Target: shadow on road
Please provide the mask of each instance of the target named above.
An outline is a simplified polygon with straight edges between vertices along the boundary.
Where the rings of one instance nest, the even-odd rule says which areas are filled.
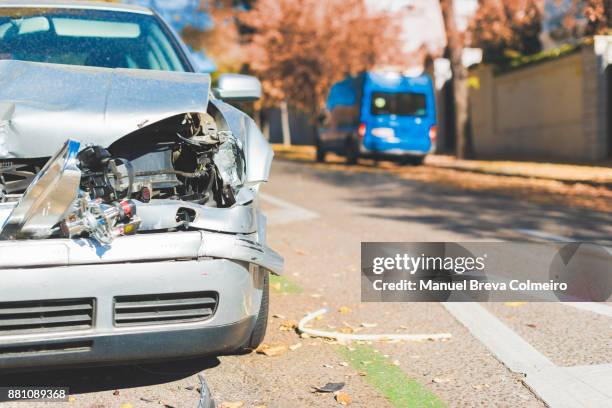
[[[508,196],[486,192],[468,191],[433,183],[402,179],[392,173],[378,172],[361,172],[337,170],[324,170],[301,164],[297,166],[286,166],[282,172],[303,176],[307,174],[318,180],[334,186],[350,190],[350,197],[345,199],[351,205],[360,208],[363,216],[391,220],[422,223],[444,230],[468,235],[481,239],[499,239],[501,232],[515,231],[519,229],[548,230],[553,226],[557,229],[568,231],[567,237],[579,241],[609,241],[612,231],[612,214],[583,209],[573,208],[563,205],[534,203],[515,196]]]
[[[113,366],[78,368],[32,372],[24,372],[8,375],[0,375],[0,386],[60,386],[70,387],[70,394],[78,394],[155,385],[176,381],[189,377],[204,370],[218,366],[221,362],[215,357],[207,357],[205,358],[193,358],[188,360],[170,361],[137,365],[123,366]]]

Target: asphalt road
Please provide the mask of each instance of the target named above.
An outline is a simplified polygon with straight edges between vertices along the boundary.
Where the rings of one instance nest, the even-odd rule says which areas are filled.
[[[331,170],[306,164],[275,161],[270,183],[263,188],[262,205],[269,215],[269,244],[286,259],[286,280],[274,283],[270,320],[265,343],[295,347],[274,357],[252,354],[148,365],[45,372],[0,378],[0,382],[71,385],[72,397],[68,404],[16,404],[12,406],[46,406],[113,407],[198,406],[198,372],[204,375],[217,402],[243,402],[243,407],[339,407],[332,394],[311,393],[311,387],[331,382],[345,382],[344,392],[351,397],[353,407],[387,407],[398,398],[395,390],[385,385],[398,379],[426,396],[406,406],[432,403],[431,395],[448,406],[511,406],[536,407],[559,404],[559,395],[577,399],[590,406],[612,405],[612,324],[609,304],[594,308],[548,303],[475,304],[468,310],[436,303],[386,304],[360,303],[360,242],[365,241],[442,241],[571,239],[608,242],[612,236],[612,215],[532,203],[514,198],[486,195],[396,178],[385,173],[360,171],[350,168]],[[365,326],[361,332],[382,333],[451,333],[450,341],[438,341],[365,344],[360,350],[312,338],[302,338],[292,331],[280,331],[282,321],[302,318],[305,313],[327,306],[331,312],[314,325],[325,330]]]

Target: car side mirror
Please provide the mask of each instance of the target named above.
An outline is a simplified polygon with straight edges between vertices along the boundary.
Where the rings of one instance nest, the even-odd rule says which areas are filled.
[[[252,76],[237,74],[223,74],[219,76],[217,88],[214,91],[216,97],[225,101],[254,101],[260,98],[262,93],[261,84],[259,80]]]

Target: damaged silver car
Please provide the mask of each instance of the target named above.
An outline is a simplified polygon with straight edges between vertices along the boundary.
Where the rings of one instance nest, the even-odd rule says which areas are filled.
[[[0,370],[91,363],[113,363],[234,352],[255,347],[262,341],[267,323],[269,274],[282,272],[283,259],[266,245],[266,220],[259,210],[257,197],[260,184],[268,180],[273,152],[250,117],[226,102],[234,100],[253,100],[262,92],[257,79],[238,75],[221,76],[218,87],[212,90],[210,75],[193,73],[182,44],[150,10],[109,4],[66,4],[59,8],[43,3],[25,7],[22,1],[0,6],[0,57],[6,47],[16,53],[0,61]],[[112,59],[118,57],[108,44],[119,39],[127,65],[86,63],[87,57],[75,63],[76,54],[111,49]],[[47,62],[21,55],[16,51],[30,40],[44,45],[47,35],[55,46],[76,52],[73,59],[46,49]],[[166,36],[166,58],[177,66],[163,63],[149,40],[137,45],[136,40],[155,33]],[[135,62],[148,51],[157,65],[143,66]],[[152,49],[139,54],[140,45]]]

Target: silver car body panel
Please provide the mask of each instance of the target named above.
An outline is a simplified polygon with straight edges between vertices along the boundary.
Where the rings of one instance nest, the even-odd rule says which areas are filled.
[[[4,7],[9,8],[24,8],[28,7],[33,8],[54,8],[77,9],[104,10],[137,13],[151,15],[154,13],[149,9],[141,6],[116,3],[89,1],[72,1],[50,0],[40,0],[36,1],[26,0],[3,0],[2,4],[0,4],[0,8]]]
[[[39,158],[50,157],[69,137],[80,141],[83,146],[89,144],[108,146],[119,139],[139,129],[170,117],[190,112],[206,112],[210,88],[210,75],[203,74],[126,69],[114,69],[2,60],[0,64],[0,158]],[[41,134],[41,123],[44,123],[44,138]],[[35,87],[31,84],[45,84]]]
[[[4,276],[4,269],[70,266],[97,264],[113,264],[131,262],[145,262],[210,258],[224,258],[256,264],[274,273],[282,273],[283,260],[278,254],[261,242],[258,234],[231,234],[206,231],[176,231],[170,232],[119,237],[110,245],[102,245],[92,239],[60,239],[0,241],[0,273]]]
[[[262,288],[248,264],[222,259],[206,259],[197,260],[84,265],[68,267],[45,267],[34,269],[6,269],[1,271],[3,279],[3,301],[41,300],[41,289],[44,293],[44,299],[87,298],[95,295],[95,312],[92,326],[86,329],[30,333],[15,335],[0,335],[0,370],[25,369],[98,363],[111,364],[129,361],[150,361],[154,359],[183,357],[213,353],[233,352],[247,341],[254,326],[262,296]],[[113,305],[117,296],[193,292],[196,291],[213,291],[220,294],[214,316],[205,320],[199,321],[120,327],[115,324]],[[53,352],[43,351],[60,345],[60,349]]]

